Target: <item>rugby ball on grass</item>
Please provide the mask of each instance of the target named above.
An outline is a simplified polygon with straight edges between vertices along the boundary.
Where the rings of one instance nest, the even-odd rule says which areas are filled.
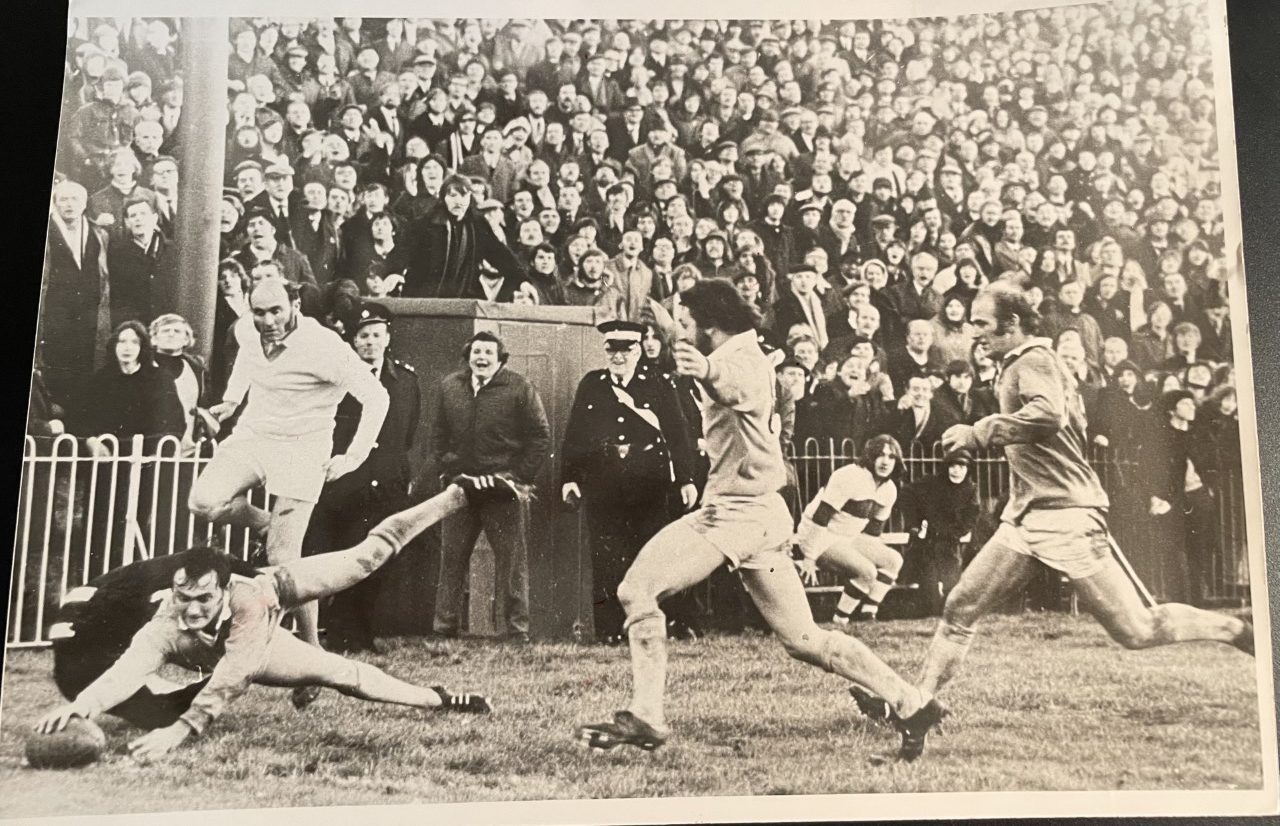
[[[106,736],[97,724],[85,718],[73,717],[63,730],[52,734],[33,733],[26,742],[26,758],[31,767],[39,769],[60,769],[82,767],[98,761],[106,747]]]

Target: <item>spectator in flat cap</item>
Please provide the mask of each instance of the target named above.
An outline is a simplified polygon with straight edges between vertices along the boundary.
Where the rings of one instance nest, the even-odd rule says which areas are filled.
[[[314,317],[319,312],[319,289],[307,258],[296,250],[280,243],[276,236],[276,230],[270,212],[260,207],[246,212],[245,226],[248,243],[234,256],[250,275],[257,263],[271,261],[278,267],[280,276],[300,286],[303,313]]]

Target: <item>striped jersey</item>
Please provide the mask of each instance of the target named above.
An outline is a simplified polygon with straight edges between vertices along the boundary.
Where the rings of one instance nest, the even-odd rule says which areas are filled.
[[[837,469],[804,511],[799,533],[801,543],[817,527],[812,520],[820,504],[825,502],[837,511],[826,527],[840,536],[855,536],[862,533],[871,519],[887,521],[897,497],[897,488],[892,480],[878,482],[870,471],[860,465],[854,464]]]

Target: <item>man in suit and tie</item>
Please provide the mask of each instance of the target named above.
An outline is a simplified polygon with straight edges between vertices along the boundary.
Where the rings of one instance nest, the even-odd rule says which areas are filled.
[[[464,160],[459,171],[465,175],[483,178],[490,186],[490,191],[493,198],[505,204],[509,202],[517,184],[517,171],[515,165],[503,152],[504,137],[500,129],[490,128],[481,137],[481,152]]]
[[[302,187],[303,202],[301,208],[294,211],[291,217],[292,234],[297,250],[307,258],[319,287],[323,288],[335,278],[341,249],[339,233],[328,210],[328,193],[324,183],[311,180]]]
[[[247,212],[253,209],[264,210],[276,231],[275,236],[278,244],[297,248],[292,235],[291,215],[301,207],[302,196],[294,188],[294,169],[286,162],[278,162],[264,169],[265,188],[256,196],[245,204]]]
[[[895,408],[887,413],[879,429],[883,433],[893,436],[905,448],[916,443],[927,450],[937,443],[947,428],[960,423],[948,409],[934,401],[933,377],[914,374],[908,381],[905,392]]]
[[[385,84],[378,89],[378,106],[368,113],[367,120],[376,126],[379,131],[391,136],[390,160],[394,166],[403,158],[404,147],[408,136],[408,124],[401,111],[402,95],[398,82]]]

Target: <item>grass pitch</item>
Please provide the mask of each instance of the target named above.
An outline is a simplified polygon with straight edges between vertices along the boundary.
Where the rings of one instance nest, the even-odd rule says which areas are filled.
[[[100,720],[111,744],[105,761],[80,771],[38,771],[26,767],[22,749],[29,724],[60,699],[50,677],[52,658],[48,652],[9,652],[0,735],[0,817],[165,811],[175,809],[624,797],[1022,790],[1189,789],[1260,788],[1262,781],[1254,661],[1227,646],[1199,643],[1129,653],[1112,644],[1089,618],[1057,615],[993,617],[985,622],[963,673],[944,693],[954,715],[918,764],[873,767],[868,757],[896,749],[897,735],[862,720],[838,678],[789,659],[770,637],[718,637],[672,645],[668,697],[674,739],[652,755],[628,749],[600,755],[583,750],[572,737],[576,724],[604,719],[623,704],[630,678],[625,649],[539,644],[524,647],[483,641],[383,640],[385,653],[366,659],[410,681],[489,693],[497,707],[490,717],[428,714],[412,709],[363,703],[328,690],[306,713],[293,712],[286,691],[254,687],[201,739],[156,766],[140,768],[126,756],[125,743],[139,732],[111,717]],[[929,640],[931,620],[857,625],[855,632],[901,672],[913,678]]]

